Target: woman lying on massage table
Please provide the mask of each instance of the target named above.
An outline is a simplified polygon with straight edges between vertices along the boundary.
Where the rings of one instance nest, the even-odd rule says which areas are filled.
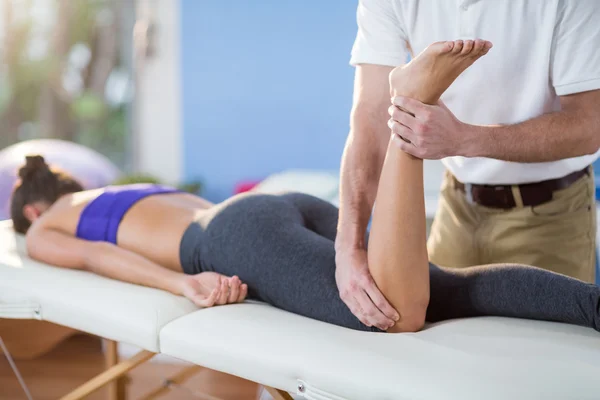
[[[369,244],[369,266],[376,283],[397,311],[396,322],[377,327],[365,326],[340,299],[336,284],[334,247],[338,210],[327,202],[302,194],[242,194],[214,206],[196,196],[160,186],[134,185],[83,191],[80,185],[67,175],[51,170],[41,156],[29,156],[19,172],[21,180],[14,190],[11,209],[15,230],[25,234],[30,257],[56,266],[86,270],[115,279],[166,290],[186,297],[201,307],[241,302],[247,297],[260,300],[294,313],[356,330],[399,332],[416,331],[422,328],[425,320],[433,322],[452,318],[492,315],[564,322],[600,329],[600,288],[571,278],[531,267],[515,265],[480,266],[462,270],[445,269],[427,263],[422,162],[400,151],[395,136],[391,140],[383,169]],[[432,45],[408,65],[391,73],[392,88],[403,88],[393,92],[433,104],[458,75],[492,46],[486,42],[478,41],[474,43],[445,42]],[[421,80],[420,71],[428,71],[437,78],[435,84]]]

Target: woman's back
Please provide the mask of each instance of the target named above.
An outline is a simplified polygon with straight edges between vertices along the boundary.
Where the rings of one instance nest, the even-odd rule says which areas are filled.
[[[190,223],[202,210],[211,207],[210,203],[196,196],[165,188],[147,185],[130,185],[119,187],[111,187],[74,193],[63,196],[42,215],[32,228],[36,230],[36,226],[58,230],[66,234],[86,240],[102,240],[114,242],[118,246],[138,254],[171,269],[179,269],[179,244],[183,233]]]

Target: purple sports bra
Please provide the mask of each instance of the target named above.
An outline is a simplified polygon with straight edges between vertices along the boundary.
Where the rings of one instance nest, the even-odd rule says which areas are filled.
[[[133,185],[113,186],[107,187],[106,191],[86,205],[81,214],[79,219],[76,233],[76,237],[90,241],[103,241],[117,244],[117,234],[119,225],[126,212],[138,201],[151,195],[180,192],[179,190],[165,186],[150,184],[131,184]]]

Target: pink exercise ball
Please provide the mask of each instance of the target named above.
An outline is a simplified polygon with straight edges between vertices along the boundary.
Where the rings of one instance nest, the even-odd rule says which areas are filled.
[[[17,170],[23,165],[26,155],[35,154],[42,155],[50,165],[56,166],[69,173],[82,184],[84,188],[91,189],[106,186],[115,181],[121,174],[118,168],[107,158],[99,153],[84,146],[71,142],[53,139],[38,139],[17,143],[0,151],[0,220],[10,219],[9,207],[11,193],[17,178]]]

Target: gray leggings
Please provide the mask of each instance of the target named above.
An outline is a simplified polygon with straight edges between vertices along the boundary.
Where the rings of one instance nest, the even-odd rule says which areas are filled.
[[[356,330],[378,331],[361,323],[340,299],[335,279],[335,257],[334,244],[339,210],[327,202],[305,194],[291,193],[282,195],[248,194],[236,196],[209,209],[188,228],[181,241],[181,261],[185,272],[191,274],[213,271],[229,276],[236,275],[249,286],[249,297],[297,314]],[[541,269],[520,265],[494,265],[457,269],[443,268],[430,264],[430,302],[427,312],[427,321],[434,322],[448,319],[479,316],[501,316],[561,322],[585,326],[600,330],[600,287]]]

